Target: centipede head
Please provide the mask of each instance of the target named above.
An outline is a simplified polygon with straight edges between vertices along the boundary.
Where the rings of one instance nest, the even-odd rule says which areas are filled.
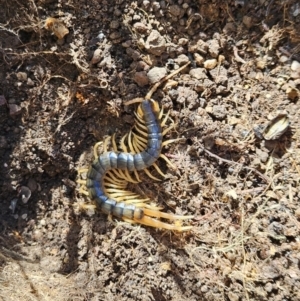
[[[152,109],[154,113],[158,115],[160,112],[160,108],[158,102],[152,99],[147,99],[151,104]],[[139,105],[137,110],[137,114],[141,117],[143,116],[143,111],[142,113],[141,105]],[[142,102],[141,100],[140,102]]]

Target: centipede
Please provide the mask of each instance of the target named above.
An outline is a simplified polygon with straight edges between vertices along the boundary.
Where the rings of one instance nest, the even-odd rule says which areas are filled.
[[[164,136],[175,124],[162,130],[169,118],[169,114],[164,114],[157,102],[151,99],[142,99],[135,114],[136,118],[136,122],[132,130],[121,139],[118,147],[114,136],[107,139],[103,142],[98,142],[94,147],[94,161],[87,169],[83,169],[79,172],[86,172],[86,180],[77,180],[82,186],[80,191],[94,201],[101,212],[125,221],[131,223],[135,223],[157,228],[178,231],[187,231],[191,229],[191,226],[182,226],[183,221],[193,218],[193,216],[176,215],[171,213],[167,213],[160,211],[164,208],[149,203],[149,198],[144,198],[133,192],[126,190],[128,182],[136,183],[140,181],[138,171],[144,170],[148,176],[155,180],[159,180],[150,173],[148,168],[152,166],[156,169],[161,176],[166,176],[156,164],[156,162],[161,156],[169,165],[173,164],[161,153],[162,148],[167,144],[171,143],[175,140],[169,140],[163,141]],[[100,155],[97,154],[97,148],[102,143],[104,152]],[[110,141],[112,145],[112,151],[108,151],[108,142]]]

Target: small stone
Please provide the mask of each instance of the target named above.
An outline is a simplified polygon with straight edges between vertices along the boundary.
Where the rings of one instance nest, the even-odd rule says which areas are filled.
[[[207,42],[208,46],[208,51],[211,57],[216,58],[217,58],[219,54],[220,48],[219,42],[215,39],[211,40],[210,40]]]
[[[181,14],[181,10],[180,6],[176,5],[171,5],[169,8],[169,10],[170,14],[177,17]]]
[[[191,41],[188,47],[188,51],[192,53],[198,52],[202,54],[206,54],[208,49],[208,44],[202,40],[200,38],[197,42]]]
[[[14,214],[17,204],[18,199],[16,198],[14,198],[11,202],[10,207],[9,205],[9,209],[11,209],[13,214]]]
[[[189,40],[185,38],[180,38],[178,41],[178,45],[181,46],[183,46],[187,44]]]
[[[23,203],[26,204],[31,196],[31,190],[26,186],[21,186],[19,189],[19,196],[20,196]]]
[[[287,56],[283,55],[281,57],[280,55],[279,62],[284,63],[286,63],[289,59]]]
[[[269,156],[268,153],[261,150],[257,148],[256,151],[256,153],[258,157],[262,163],[266,163],[268,159]]]
[[[248,16],[244,16],[242,22],[243,20],[243,24],[248,28],[246,29],[250,29],[253,25],[252,18]]]
[[[230,35],[232,33],[236,32],[236,27],[234,23],[233,22],[229,22],[231,23],[228,23],[224,26],[223,31],[225,34]]]
[[[136,72],[134,75],[133,81],[134,80],[138,85],[138,86],[142,87],[147,85],[149,84],[149,80],[146,72],[144,71],[139,71],[141,72]]]
[[[24,72],[17,72],[16,75],[18,79],[19,80],[24,82],[27,81],[27,74]]]
[[[95,50],[93,56],[91,60],[91,64],[97,64],[102,58],[102,50],[98,48],[98,49]]]
[[[286,90],[287,95],[289,99],[294,100],[298,97],[299,97],[299,93],[297,89],[290,86],[288,86]]]
[[[259,69],[264,69],[266,65],[266,61],[262,60],[260,60],[256,62],[256,67]]]
[[[33,192],[38,188],[36,187],[38,187],[36,182],[33,178],[29,178],[28,182],[27,183],[28,188]]]
[[[188,56],[187,56],[183,54],[182,54],[178,56],[175,60],[176,63],[180,66],[184,65],[189,62],[189,60]]]
[[[239,295],[231,291],[228,292],[228,297],[230,301],[239,301],[240,300]]]
[[[137,32],[143,34],[147,33],[148,32],[148,28],[144,23],[140,22],[136,22],[133,26],[133,29]]]
[[[156,30],[152,30],[146,41],[145,46],[145,47],[150,53],[154,55],[159,56],[165,51],[166,47],[166,42],[163,36]]]
[[[300,63],[298,61],[294,60],[291,65],[291,70],[294,71],[300,72]]]
[[[119,28],[120,25],[118,21],[117,20],[113,20],[110,24],[110,28],[113,29],[115,29]]]
[[[194,59],[195,61],[198,66],[202,66],[204,62],[204,57],[197,53],[194,53]]]
[[[147,74],[148,78],[150,83],[153,84],[157,82],[161,79],[166,76],[167,72],[166,68],[162,67],[153,67]]]
[[[34,83],[31,78],[28,78],[27,81],[27,85],[30,86],[34,86]]]
[[[224,119],[227,115],[227,111],[225,106],[221,105],[214,105],[212,109],[212,115],[216,118],[220,120]]]
[[[206,71],[204,68],[193,68],[195,69],[191,69],[189,73],[191,77],[192,77],[199,80],[201,79],[205,79],[207,78]]]
[[[295,211],[295,216],[298,218],[300,218],[300,208],[297,208]]]
[[[119,39],[121,37],[121,33],[119,31],[115,31],[113,32],[109,35],[110,39],[115,40]]]
[[[210,60],[206,60],[203,65],[204,65],[204,68],[207,69],[211,70],[212,69],[216,67],[218,63],[216,59],[208,59]]]
[[[20,114],[21,112],[21,107],[15,104],[10,104],[8,105],[9,109],[10,116],[14,116]]]
[[[122,43],[122,47],[127,48],[128,48],[132,45],[132,41],[130,40],[128,40]]]
[[[5,105],[7,102],[4,96],[5,95],[0,95],[0,106]]]

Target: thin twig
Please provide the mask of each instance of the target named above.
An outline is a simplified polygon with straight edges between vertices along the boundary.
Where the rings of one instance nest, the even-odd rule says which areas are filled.
[[[207,150],[208,149],[203,148],[203,151],[207,153],[210,156],[223,162],[227,163],[231,165],[238,165],[242,168],[253,172],[259,175],[265,182],[269,184],[271,181],[268,177],[264,175],[260,172],[254,168],[249,167],[237,162],[228,160],[220,157],[214,154]]]

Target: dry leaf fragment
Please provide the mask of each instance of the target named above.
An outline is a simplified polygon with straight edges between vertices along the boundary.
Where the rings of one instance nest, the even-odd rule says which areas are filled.
[[[45,23],[45,27],[47,30],[51,30],[57,37],[59,39],[63,39],[65,35],[66,35],[70,32],[69,31],[63,23],[59,20],[55,18],[50,17],[46,19]]]

